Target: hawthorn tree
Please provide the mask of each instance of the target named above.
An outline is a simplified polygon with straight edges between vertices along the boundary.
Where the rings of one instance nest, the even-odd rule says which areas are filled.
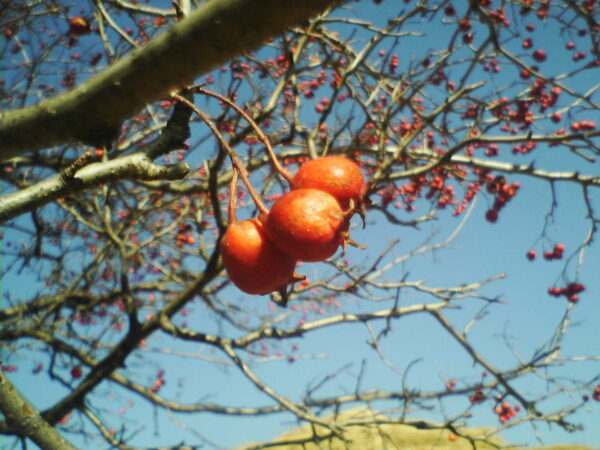
[[[216,447],[231,437],[202,423],[214,415],[234,428],[245,418],[311,423],[313,432],[293,444],[342,439],[351,428],[398,424],[443,431],[449,439],[498,446],[497,433],[525,428],[543,441],[547,429],[580,431],[600,394],[597,347],[569,348],[573,321],[598,287],[585,278],[588,260],[597,261],[599,129],[599,9],[596,1],[498,0],[349,3],[341,6],[324,0],[213,0],[208,2],[115,1],[50,1],[1,3],[2,47],[0,147],[2,190],[0,213],[3,229],[3,301],[1,309],[0,431],[15,445],[32,441],[44,448],[94,447],[137,448],[150,442],[143,434],[154,429],[156,442],[176,448],[180,443]],[[364,231],[360,220],[352,219],[351,236],[367,241],[369,250],[350,248],[319,264],[299,264],[298,271],[307,278],[268,296],[246,296],[233,286],[223,268],[219,244],[227,226],[233,162],[248,172],[248,181],[268,207],[289,188],[279,169],[295,172],[303,162],[333,153],[357,161],[369,185]],[[531,334],[521,351],[505,340],[487,341],[480,329],[502,333],[503,325],[492,320],[520,293],[502,291],[501,279],[511,279],[511,266],[482,278],[446,265],[444,278],[422,260],[449,248],[473,221],[489,229],[509,220],[512,204],[529,191],[535,203],[520,209],[543,224],[524,249],[515,244],[512,257],[555,280],[534,295],[552,306],[531,300],[512,313],[533,319],[548,309],[546,335]],[[409,338],[422,329],[462,353],[455,367],[427,362],[437,381],[409,379],[428,350]],[[582,205],[572,231],[555,230],[567,202]],[[258,210],[242,186],[235,193],[239,216],[254,217]],[[336,354],[339,332],[363,339],[348,358]],[[327,352],[338,368],[314,378],[313,365]],[[177,424],[189,434],[159,433],[160,423]],[[489,426],[478,434],[466,431],[472,424]],[[48,396],[33,395],[32,379]],[[378,372],[389,372],[392,381],[377,381]],[[358,405],[367,413],[339,414]],[[443,224],[443,234],[432,233],[435,224]],[[266,441],[255,448],[286,444]],[[221,377],[235,380],[228,389]],[[350,358],[361,367],[343,365]]]

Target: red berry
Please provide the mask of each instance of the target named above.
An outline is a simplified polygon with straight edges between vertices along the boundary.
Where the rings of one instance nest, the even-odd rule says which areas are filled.
[[[560,296],[562,293],[561,289],[560,289],[556,287],[551,287],[548,289],[548,293],[553,296],[556,297]]]
[[[342,233],[345,223],[344,217],[339,203],[334,197],[326,192],[315,189],[295,189],[285,194],[276,201],[266,219],[265,230],[272,242],[280,249],[292,257],[301,261],[314,262],[323,260],[333,255],[342,241]]]
[[[535,250],[529,250],[526,255],[527,259],[531,261],[535,260],[536,256],[536,254]]]
[[[475,404],[483,402],[486,398],[481,388],[477,388],[474,392],[469,398],[470,402],[474,404]]]
[[[224,265],[231,280],[240,290],[249,294],[260,295],[268,294],[284,286],[291,280],[296,263],[294,259],[280,251],[274,244],[269,241],[260,220],[251,219],[230,224],[222,238],[221,249]]]
[[[572,283],[567,286],[567,290],[570,294],[571,293],[577,294],[582,292],[585,290],[585,286],[583,284],[579,283]]]
[[[546,60],[546,54],[544,50],[543,50],[537,49],[539,50],[535,50],[532,55],[533,59],[538,62],[542,62]]]
[[[445,15],[450,16],[456,15],[455,14],[456,12],[453,6],[451,5],[449,5],[445,7],[444,10]]]
[[[82,370],[80,366],[76,366],[71,369],[71,374],[72,378],[77,379],[81,377],[82,375]]]
[[[339,156],[328,156],[309,161],[302,165],[292,180],[292,189],[301,189],[310,188],[324,191],[332,195],[337,199],[344,210],[349,207],[350,200],[353,200],[355,206],[361,203],[367,189],[362,172],[357,164],[351,160],[347,158]]]
[[[91,32],[91,27],[87,19],[78,16],[72,17],[69,21],[69,30],[72,34],[77,35],[81,35],[86,34]]]
[[[487,211],[485,216],[487,221],[491,223],[495,223],[498,219],[498,214],[496,210],[492,209]]]
[[[563,255],[564,249],[565,251],[565,246],[562,244],[556,244],[553,251],[553,258],[556,259],[561,259]]]

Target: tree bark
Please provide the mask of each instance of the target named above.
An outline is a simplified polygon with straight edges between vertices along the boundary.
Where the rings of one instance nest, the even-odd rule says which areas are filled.
[[[211,70],[241,53],[257,47],[268,38],[284,31],[287,27],[299,24],[340,0],[216,0],[210,1],[162,34],[82,85],[71,91],[36,105],[0,115],[0,162],[26,152],[77,141],[96,147],[107,146],[116,139],[122,122],[150,102],[157,100],[190,83],[198,76]]]
[[[76,448],[63,437],[58,431],[48,424],[37,410],[21,395],[4,374],[4,371],[0,369],[0,410],[5,417],[7,421],[21,437],[25,437],[30,439],[43,449],[52,450],[76,450]]]

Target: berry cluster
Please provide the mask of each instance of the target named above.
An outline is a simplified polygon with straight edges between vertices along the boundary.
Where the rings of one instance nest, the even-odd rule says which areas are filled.
[[[580,283],[571,283],[566,286],[561,288],[555,287],[549,287],[548,292],[551,296],[558,297],[563,296],[567,298],[569,302],[576,303],[579,299],[579,294],[585,290],[585,286]]]
[[[553,250],[548,250],[543,252],[543,258],[547,261],[557,260],[562,259],[565,248],[564,244],[559,243],[554,246]],[[535,260],[537,255],[536,251],[532,249],[527,252],[526,255],[527,259],[531,261]]]
[[[482,388],[477,388],[469,398],[470,402],[473,404],[477,404],[482,402],[486,400],[486,397],[484,393]]]
[[[551,251],[545,251],[543,254],[544,259],[548,261],[549,261],[557,259],[562,259],[563,254],[565,249],[564,245],[559,243],[555,245],[554,249]]]
[[[573,132],[586,131],[591,131],[595,129],[596,127],[596,123],[592,121],[591,121],[581,120],[583,121],[576,122],[571,125],[571,129]]]
[[[190,224],[178,224],[178,231],[176,235],[175,241],[177,246],[181,247],[185,245],[195,245],[195,239],[191,232],[192,232],[192,228]]]
[[[494,413],[498,415],[499,421],[503,424],[511,419],[517,415],[520,409],[519,405],[512,407],[508,402],[504,401],[494,408]]]
[[[340,245],[355,244],[350,240],[348,230],[350,217],[357,212],[364,218],[364,197],[368,189],[359,166],[349,159],[337,156],[329,156],[305,162],[300,168],[296,175],[287,177],[292,190],[279,197],[270,210],[262,209],[259,218],[237,222],[235,215],[235,187],[238,172],[234,172],[230,194],[230,223],[223,237],[221,244],[224,265],[231,280],[241,290],[250,294],[264,295],[277,290],[284,294],[288,284],[303,279],[294,272],[297,261],[315,262],[327,259],[335,253]]]
[[[156,393],[160,390],[165,383],[164,374],[164,369],[163,371],[162,369],[157,372],[157,376],[152,387],[150,389],[151,392]]]
[[[485,174],[481,173],[480,178],[486,183],[487,192],[496,196],[493,207],[487,211],[485,216],[487,221],[494,224],[498,219],[499,211],[516,195],[520,187],[520,183],[516,182],[509,184],[506,182],[506,178],[502,176],[494,176],[491,174]]]
[[[548,294],[554,297],[559,297],[563,296],[567,298],[569,302],[576,303],[579,299],[579,294],[585,290],[585,286],[581,283],[573,282],[561,288],[553,286],[548,289]],[[552,250],[543,251],[543,258],[547,261],[559,260],[562,259],[565,249],[565,245],[561,243],[557,243]],[[537,255],[535,250],[531,249],[526,254],[527,259],[531,261],[535,260]]]
[[[400,196],[402,201],[395,201],[394,206],[398,208],[404,206],[405,210],[409,212],[416,210],[414,202],[423,195],[423,191],[426,189],[424,197],[429,200],[435,200],[435,205],[437,209],[444,209],[449,205],[457,205],[458,201],[455,199],[456,193],[454,187],[446,183],[452,174],[446,169],[441,167],[432,170],[430,176],[422,175],[412,177],[408,183],[403,185],[398,188],[391,186],[377,192],[381,196],[382,204],[385,208],[390,203]]]

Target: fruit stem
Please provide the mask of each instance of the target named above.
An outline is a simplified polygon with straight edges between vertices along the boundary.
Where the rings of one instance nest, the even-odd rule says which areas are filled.
[[[236,201],[238,173],[237,169],[233,169],[232,177],[229,188],[229,195],[228,212],[229,224],[237,223],[236,208]]]
[[[199,87],[195,87],[196,92],[206,95],[214,97],[231,106],[236,111],[247,121],[254,130],[258,137],[265,147],[272,164],[277,172],[291,185],[293,175],[281,165],[267,137],[253,119],[241,108],[229,99],[217,93]]]
[[[183,103],[191,109],[202,119],[225,149],[230,157],[232,164],[237,171],[247,189],[259,212],[266,215],[269,212],[259,196],[251,185],[246,169],[238,158],[236,153],[226,141],[215,125],[208,116],[201,111],[191,102],[182,96],[176,93],[172,93],[171,98]]]

